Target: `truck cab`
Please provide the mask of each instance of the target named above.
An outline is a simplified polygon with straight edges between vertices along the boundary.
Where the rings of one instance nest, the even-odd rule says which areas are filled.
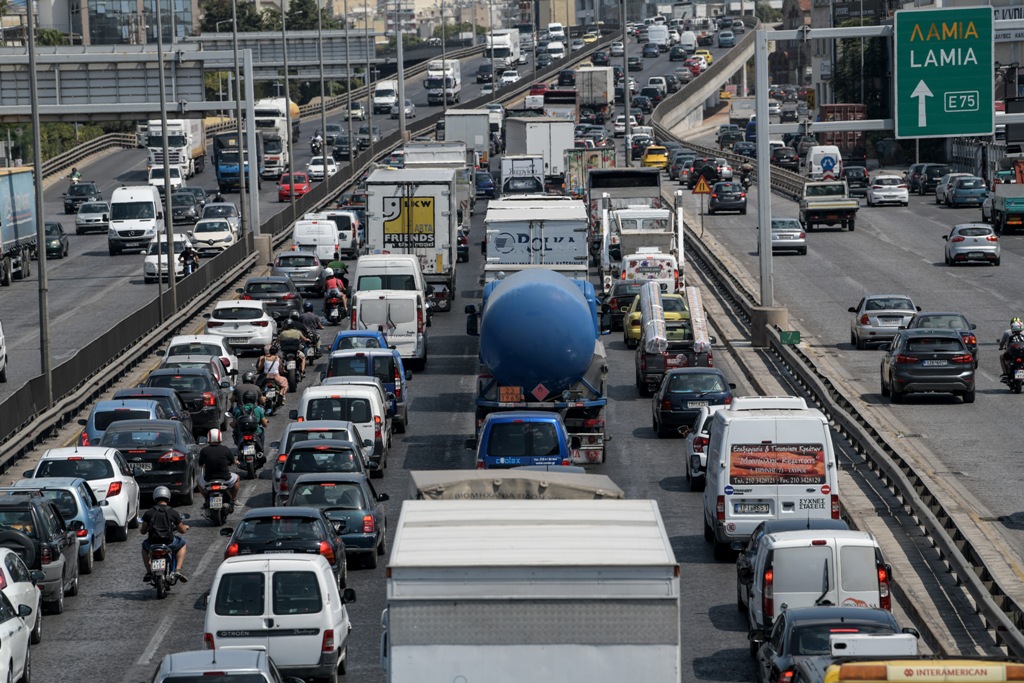
[[[512,411],[488,414],[484,420],[479,438],[467,440],[466,449],[476,450],[476,469],[500,469],[524,466],[545,465],[567,465],[571,463],[572,451],[580,447],[580,436],[570,438],[562,418],[557,413],[536,411]]]

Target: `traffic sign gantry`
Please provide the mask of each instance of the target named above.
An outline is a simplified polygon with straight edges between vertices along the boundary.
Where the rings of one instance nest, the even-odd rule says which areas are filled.
[[[994,127],[994,86],[993,17],[990,6],[976,6],[944,9],[898,10],[895,14],[894,46],[895,50],[895,125],[897,138],[918,137],[945,137],[959,135],[992,135]]]

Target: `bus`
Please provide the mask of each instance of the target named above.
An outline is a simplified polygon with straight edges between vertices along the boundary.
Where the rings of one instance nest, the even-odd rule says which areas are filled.
[[[1017,661],[1006,661],[983,659],[907,659],[903,660],[864,661],[837,663],[828,667],[822,683],[886,683],[890,681],[913,681],[917,683],[946,683],[950,682],[965,683],[973,681],[996,682],[1024,681],[1024,663]]]

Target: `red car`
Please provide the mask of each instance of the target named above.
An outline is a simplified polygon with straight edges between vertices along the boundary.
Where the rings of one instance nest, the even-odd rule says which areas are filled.
[[[684,62],[683,66],[689,69],[694,76],[700,75],[700,62],[697,60],[689,59]]]
[[[311,186],[309,178],[307,174],[303,172],[299,172],[291,174],[287,173],[281,175],[278,185],[278,198],[279,202],[289,201],[292,197],[299,198],[310,192]]]
[[[546,82],[538,82],[532,86],[529,95],[542,95],[551,88]]]

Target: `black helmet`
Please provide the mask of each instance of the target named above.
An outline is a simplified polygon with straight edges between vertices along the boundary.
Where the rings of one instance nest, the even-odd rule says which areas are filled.
[[[243,383],[253,384],[256,379],[256,374],[252,371],[246,371],[242,377]]]
[[[270,346],[269,352],[272,354],[277,354],[280,350],[280,346],[276,343],[272,343]]]
[[[312,303],[313,302],[308,301],[304,302],[303,307],[304,311],[308,312],[312,312],[314,308],[314,307]]]
[[[242,399],[244,404],[255,404],[258,399],[255,393],[250,390],[248,390],[243,393]]]
[[[289,315],[289,319],[292,321],[298,321],[300,318],[300,314],[296,311],[292,311]]]

